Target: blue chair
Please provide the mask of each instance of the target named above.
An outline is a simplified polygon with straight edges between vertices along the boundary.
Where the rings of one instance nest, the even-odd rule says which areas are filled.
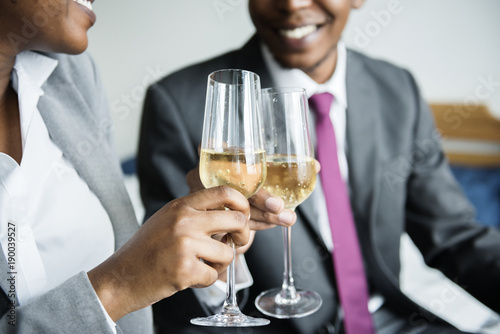
[[[462,186],[466,195],[476,209],[476,217],[479,222],[485,225],[500,228],[500,168],[485,168],[465,166],[452,166],[452,171],[456,178]]]
[[[452,167],[452,171],[458,181],[462,186],[465,193],[476,209],[476,218],[482,224],[500,228],[500,120],[494,117],[485,105],[445,104],[431,104],[431,110],[433,111],[437,127],[443,137],[443,147]]]

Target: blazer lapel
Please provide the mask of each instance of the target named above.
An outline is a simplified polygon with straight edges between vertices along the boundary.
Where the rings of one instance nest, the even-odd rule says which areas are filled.
[[[349,178],[351,202],[352,209],[358,231],[369,231],[361,224],[367,224],[370,220],[376,188],[376,179],[378,174],[377,151],[376,143],[380,137],[378,133],[379,126],[377,117],[380,97],[375,94],[376,90],[372,85],[376,85],[364,71],[364,65],[359,55],[348,49],[347,56],[346,84],[348,105],[347,112],[347,157],[349,168]],[[357,233],[362,245],[366,245],[364,238],[368,238],[367,233],[363,234]],[[366,134],[373,134],[373,137],[366,138]]]
[[[259,40],[256,34],[237,52],[235,66],[251,71],[259,75],[261,83],[261,88],[273,87],[274,83],[266,66],[263,59]]]
[[[16,289],[14,287],[8,279],[12,278],[10,272],[12,271],[8,264],[3,252],[1,252],[0,257],[0,288],[4,291],[0,291],[0,317],[8,311],[11,298],[7,296]],[[16,305],[17,303],[17,296],[16,298]],[[18,233],[18,231],[15,232]]]
[[[109,127],[108,125],[103,132],[103,124],[94,119],[88,105],[76,85],[72,82],[65,82],[61,80],[55,84],[43,87],[45,94],[40,99],[38,107],[53,141],[61,150],[66,158],[71,162],[78,173],[98,198],[107,212],[112,222],[115,238],[115,247],[119,248],[137,228],[135,217],[129,198],[124,187],[119,166],[113,159],[115,155],[111,151],[107,140]]]

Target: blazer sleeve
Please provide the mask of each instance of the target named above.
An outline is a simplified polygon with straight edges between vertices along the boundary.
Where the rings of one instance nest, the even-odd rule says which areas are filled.
[[[407,182],[406,229],[413,240],[422,253],[427,264],[440,270],[449,278],[496,312],[500,312],[500,235],[499,231],[481,226],[474,219],[474,209],[465,196],[461,188],[453,176],[441,147],[440,140],[429,108],[421,97],[412,78],[418,113],[414,131],[414,140],[410,163],[412,168]]]
[[[51,290],[32,300],[25,305],[9,305],[8,311],[0,316],[0,333],[20,333],[24,334],[37,333],[86,333],[94,333],[113,334],[114,332],[108,322],[99,300],[86,273],[82,271]],[[97,124],[105,135],[105,143],[112,143],[112,126],[106,97],[102,82],[92,59],[86,54],[74,56],[52,54],[48,56],[58,59],[63,69],[59,69],[58,75],[71,77],[76,79],[80,78],[81,89],[78,93],[82,95],[89,105],[89,109],[93,114]],[[125,316],[117,321],[116,333],[130,333],[134,332],[147,333],[152,333],[152,320],[150,307]],[[6,266],[5,259],[0,259],[0,268],[5,270]],[[117,157],[114,163],[119,166]],[[115,156],[115,152],[110,150],[111,154]],[[4,291],[7,295],[10,291]]]
[[[0,332],[8,334],[12,333],[51,333],[55,334],[76,333],[94,333],[113,334],[99,303],[98,298],[85,272],[82,272],[69,279],[59,286],[35,299],[26,305],[13,307],[1,318],[0,325]]]

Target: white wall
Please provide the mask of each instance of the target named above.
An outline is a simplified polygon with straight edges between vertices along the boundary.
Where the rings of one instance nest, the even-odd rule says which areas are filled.
[[[160,0],[141,1],[121,0],[95,1],[93,6],[97,16],[97,23],[90,31],[90,43],[89,50],[100,67],[116,126],[115,133],[117,140],[118,153],[123,158],[135,153],[137,145],[141,110],[144,92],[148,84],[181,67],[216,55],[224,51],[240,47],[252,34],[254,29],[247,13],[247,0],[194,0],[182,1]],[[224,6],[215,8],[214,4]]]
[[[423,95],[431,102],[484,103],[500,118],[500,0],[481,0],[477,1],[461,0],[367,0],[363,8],[352,15],[345,36],[346,40],[352,47],[378,57],[386,59],[410,69],[419,82]],[[391,2],[399,5],[391,8]]]
[[[253,27],[247,13],[247,0],[200,0],[178,1],[153,0],[142,2],[126,0],[116,1],[95,1],[94,7],[99,20],[90,32],[90,51],[100,67],[115,121],[118,151],[122,158],[135,154],[143,94],[147,84],[178,68],[240,46],[253,34]],[[407,68],[415,75],[425,97],[431,102],[478,102],[487,103],[500,118],[500,0],[367,0],[362,9],[353,12],[344,35],[347,45],[371,55],[389,60]],[[483,85],[484,81],[490,81],[490,85]]]

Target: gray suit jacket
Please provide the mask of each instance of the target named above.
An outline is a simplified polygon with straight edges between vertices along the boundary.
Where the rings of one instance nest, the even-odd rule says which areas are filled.
[[[399,288],[400,261],[399,257],[400,235],[407,231],[430,265],[439,269],[495,311],[500,312],[500,237],[496,231],[479,226],[473,219],[473,210],[449,171],[429,109],[423,101],[413,78],[407,71],[349,50],[347,56],[346,82],[348,103],[347,118],[347,154],[352,208],[371,290],[382,294],[386,300],[386,305],[407,318],[410,324],[417,326],[436,319],[408,299]],[[241,49],[176,72],[150,87],[144,106],[138,162],[142,196],[149,217],[169,200],[186,194],[188,190],[185,180],[186,173],[198,164],[197,149],[201,138],[207,75],[212,71],[224,68],[240,68],[253,71],[260,75],[263,88],[274,85],[262,59],[258,40],[254,37]],[[313,206],[314,195],[297,208],[298,220],[292,231],[294,273],[297,286],[317,290],[325,302],[318,312],[302,319],[282,320],[273,319],[270,326],[252,328],[253,333],[307,333],[328,332],[332,327],[338,305],[331,257],[321,238]],[[247,314],[257,313],[252,301],[263,290],[280,286],[282,278],[282,246],[280,229],[259,232],[246,258],[255,282],[249,292],[249,301],[243,308]],[[202,330],[189,325],[189,317],[200,316],[203,311],[190,290],[158,303],[154,309],[155,322],[162,329],[172,326],[180,333],[196,333]]]
[[[111,142],[111,121],[103,87],[94,64],[88,55],[72,56],[49,54],[47,56],[57,59],[59,64],[42,88],[45,94],[40,98],[38,106],[52,139],[86,182],[102,203],[111,220],[115,237],[115,248],[117,249],[137,230],[138,226],[132,206],[122,180],[121,170]],[[95,293],[85,272],[81,272],[54,289],[46,293],[24,306],[15,308],[16,326],[8,325],[10,311],[0,319],[0,333],[111,333]],[[150,307],[125,316],[118,321],[118,332],[136,334],[153,333]],[[0,286],[5,292],[9,291],[7,262],[2,253],[0,257]]]

